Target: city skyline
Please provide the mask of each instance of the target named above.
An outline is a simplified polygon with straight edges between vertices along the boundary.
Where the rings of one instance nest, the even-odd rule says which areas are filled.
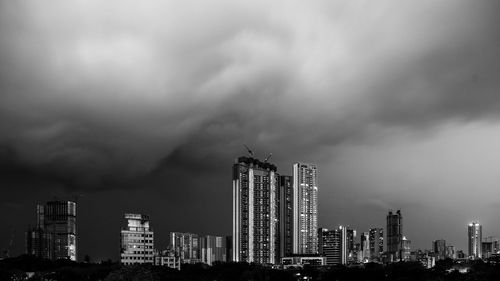
[[[61,1],[54,5],[33,1],[0,1],[0,173],[0,212],[4,214],[0,231],[0,251],[9,247],[11,256],[24,253],[24,231],[36,222],[36,204],[58,198],[77,202],[77,254],[80,261],[86,254],[97,260],[117,257],[115,246],[125,213],[149,214],[155,222],[155,244],[168,245],[168,233],[175,231],[222,236],[232,233],[232,198],[231,167],[235,158],[245,154],[244,143],[262,160],[272,153],[270,161],[279,167],[279,174],[293,176],[292,163],[313,163],[320,167],[317,226],[332,229],[339,225],[352,226],[361,234],[372,228],[385,228],[388,209],[404,211],[404,232],[414,249],[426,249],[439,238],[467,254],[467,236],[463,228],[476,219],[483,225],[483,237],[499,236],[500,182],[497,169],[500,165],[500,62],[497,14],[500,4],[484,1],[381,1],[320,1],[308,4],[302,1],[216,1],[209,3],[146,0],[142,3],[105,3],[93,0],[75,3]]]
[[[275,182],[275,196],[278,197],[275,205],[276,209],[280,209],[278,212],[288,208],[292,208],[292,214],[295,207],[292,203],[293,199],[292,199],[294,192],[292,187],[294,182],[293,176],[283,175],[277,173],[278,169],[274,164],[268,163],[266,158],[265,162],[260,162],[260,160],[252,158],[254,156],[252,151],[245,145],[244,145],[250,154],[250,157],[243,156],[235,159],[235,163],[233,166],[233,192],[240,183],[235,183],[234,179],[236,176],[237,167],[242,163],[246,165],[252,163],[251,167],[255,168],[251,173],[253,176],[255,169],[263,169],[261,173],[264,172],[263,177],[265,179],[265,170],[272,171],[272,175],[268,178],[274,178]],[[395,239],[394,242],[388,242],[392,240],[387,236],[381,236],[384,250],[390,257],[391,253],[387,250],[391,247],[386,243],[396,243],[399,248],[398,252],[402,254],[404,253],[405,241],[409,250],[406,254],[406,260],[409,259],[410,251],[419,250],[430,250],[430,252],[435,252],[435,243],[438,241],[446,241],[444,240],[440,240],[432,241],[432,245],[429,249],[425,247],[416,249],[418,248],[411,247],[411,242],[404,234],[402,220],[403,220],[400,209],[395,212],[391,209],[389,209],[386,219],[387,224],[385,230],[389,233],[389,229],[393,229],[391,235],[394,237],[400,237]],[[232,245],[235,240],[230,236],[222,235],[224,236],[214,236],[213,234],[209,234],[200,236],[198,234],[178,232],[176,231],[171,231],[169,238],[170,244],[164,244],[157,249],[159,252],[164,251],[161,247],[168,249],[173,247],[175,253],[178,254],[180,259],[177,262],[184,260],[190,263],[194,261],[199,261],[206,262],[206,257],[202,260],[201,256],[203,253],[201,246],[196,246],[198,250],[192,252],[200,256],[193,259],[184,257],[178,249],[176,249],[176,235],[187,235],[190,237],[194,235],[196,238],[196,243],[203,243],[202,240],[211,237],[218,237],[225,240],[227,236]],[[484,243],[486,243],[486,239],[482,239],[482,226],[476,219],[467,225],[467,230],[468,234],[467,241],[468,257],[478,258],[483,256],[481,252]],[[373,236],[372,231],[379,231],[384,232],[384,227],[379,227],[381,228],[368,229],[368,232],[362,232],[360,237],[359,244],[361,248],[359,249],[361,257],[361,261],[365,259],[365,255],[369,256],[368,260],[372,260],[379,261],[382,257],[379,252],[376,256],[371,255],[373,252],[372,247],[374,247],[373,242],[371,237]],[[333,230],[338,232],[343,238],[338,242],[341,248],[336,250],[343,254],[338,258],[342,257],[340,262],[343,264],[347,263],[349,252],[346,243],[348,243],[346,233],[345,234],[346,229],[356,232],[356,229],[340,225],[337,226],[340,228]],[[277,242],[274,251],[277,258],[266,260],[253,260],[258,263],[279,263],[279,258],[295,255],[300,255],[300,253],[294,253],[291,251],[289,256],[280,250],[290,242]],[[43,216],[44,214],[43,205],[38,204],[36,209],[37,211],[37,227],[35,228],[28,227],[26,235],[31,235],[33,231],[39,227],[41,221],[43,225]],[[129,218],[129,224],[128,228],[130,229],[131,224],[130,219],[137,219],[140,217],[145,217],[147,228],[149,228],[149,215],[144,215],[125,213],[125,218]],[[48,205],[55,204],[64,204],[62,205],[71,204],[74,212],[76,211],[76,204],[71,201],[61,201],[57,198],[55,198],[56,201],[47,202]],[[275,214],[276,220],[281,221],[282,219],[292,219],[294,215],[288,214],[291,218],[286,218],[288,215]],[[281,231],[286,230],[287,223],[283,223],[283,227],[279,222],[275,227],[276,231]],[[472,226],[477,226],[479,230],[479,234],[473,234],[478,236],[478,238],[471,238],[472,229],[476,229]],[[282,239],[287,236],[276,232],[275,235],[275,239]],[[300,165],[304,165],[297,162],[293,164],[293,173],[296,174],[297,167]],[[307,167],[312,166],[314,167],[314,175],[316,175],[317,171],[316,165],[305,164]],[[326,229],[321,226],[317,228],[317,234]],[[321,242],[318,236],[316,244],[316,247],[320,247]],[[488,236],[487,239],[495,239],[498,241],[497,235],[492,236]],[[25,251],[34,251],[26,244],[25,244]],[[281,205],[280,201],[290,201],[288,205]],[[399,254],[396,254],[397,259],[393,258],[388,259],[396,261],[400,259]],[[474,251],[478,253],[471,255],[471,247],[475,247]],[[230,255],[234,255],[236,253],[233,249],[229,250]],[[367,241],[365,246],[363,243],[363,235]],[[354,239],[349,243],[356,243],[355,234],[354,235]],[[122,228],[122,244],[123,242],[123,233],[126,228]],[[459,249],[459,251],[465,253],[467,249]],[[238,261],[250,261],[247,259],[238,259]],[[367,251],[362,249],[366,246],[370,248]],[[285,195],[287,191],[291,191],[291,195]],[[291,234],[289,238],[293,241],[294,237]],[[234,201],[236,197],[233,197],[233,207],[235,203]],[[76,260],[76,255],[70,259]],[[114,257],[108,257],[108,259],[114,260]],[[249,171],[245,169],[244,173],[248,173]],[[317,193],[317,187],[314,183],[315,189]],[[317,177],[312,181],[317,182]],[[439,254],[435,259],[440,259]],[[293,222],[290,227],[294,228]],[[150,247],[153,247],[152,240]],[[449,246],[455,249],[455,246]],[[28,243],[27,239],[24,243]],[[76,252],[76,248],[72,249]],[[320,254],[319,250],[316,254]],[[121,260],[119,256],[117,260]],[[292,245],[289,245],[291,250]],[[74,215],[73,221],[76,217]],[[403,261],[405,258],[401,257]],[[311,254],[307,253],[306,256]],[[492,248],[492,245],[488,246]],[[480,248],[476,250],[478,246]],[[123,263],[123,257],[121,259]],[[476,242],[471,242],[472,240]],[[496,245],[497,249],[498,245]]]
[[[124,213],[129,225],[121,229],[120,263],[127,265],[139,263],[161,264],[176,268],[182,263],[205,263],[211,266],[214,261],[229,261],[266,264],[280,264],[285,258],[323,256],[325,265],[374,262],[391,262],[417,260],[423,257],[423,262],[428,266],[441,259],[458,257],[455,246],[446,246],[446,240],[442,239],[433,241],[431,249],[416,249],[411,247],[411,241],[404,234],[402,210],[389,210],[386,219],[386,235],[384,240],[384,228],[370,228],[368,232],[362,232],[358,244],[356,237],[356,230],[351,227],[339,225],[337,229],[330,230],[316,226],[316,236],[295,237],[291,228],[299,228],[293,220],[294,214],[304,212],[299,216],[310,225],[310,218],[304,219],[307,215],[317,215],[318,170],[316,165],[296,163],[293,164],[294,177],[278,174],[278,167],[268,161],[269,155],[263,162],[254,157],[253,151],[245,145],[250,157],[238,157],[233,164],[233,236],[202,235],[184,232],[170,232],[170,242],[167,246],[155,245],[149,215]],[[36,227],[28,227],[26,234],[26,254],[54,260],[68,258],[76,262],[77,257],[76,236],[76,203],[71,201],[49,201],[44,205],[38,204],[36,210],[37,220]],[[463,255],[464,250],[458,250],[461,254],[460,258],[477,259],[489,258],[493,254],[500,254],[498,238],[494,236],[482,238],[482,225],[476,220],[467,225],[468,256]],[[294,253],[292,247],[296,239],[301,240],[303,245],[312,245],[303,248],[315,248],[316,252]],[[297,190],[305,197],[293,203]],[[434,255],[430,261],[428,254]],[[313,196],[307,194],[314,190]],[[301,232],[309,232],[303,228]]]
[[[120,263],[126,265],[146,263],[157,265],[163,265],[179,269],[182,263],[204,263],[212,266],[214,261],[223,262],[231,261],[264,264],[288,264],[291,260],[305,258],[320,261],[312,257],[322,258],[324,265],[376,262],[390,263],[400,261],[419,261],[429,268],[434,266],[435,261],[447,258],[473,259],[485,259],[500,254],[499,238],[492,236],[482,238],[482,225],[476,221],[470,223],[467,228],[469,256],[465,256],[463,249],[456,251],[455,246],[447,245],[444,239],[433,241],[431,249],[411,249],[411,241],[403,235],[401,210],[394,213],[391,209],[387,216],[387,235],[385,240],[382,228],[372,228],[362,233],[357,243],[355,228],[340,225],[337,229],[330,230],[323,228],[317,228],[317,244],[318,252],[313,254],[293,254],[280,251],[274,254],[268,243],[261,241],[273,241],[267,229],[262,232],[262,219],[257,219],[254,225],[241,226],[243,221],[252,216],[237,214],[249,212],[244,205],[233,210],[235,216],[241,219],[233,221],[238,239],[227,236],[200,235],[192,233],[170,232],[170,244],[163,248],[154,244],[154,235],[148,215],[125,213],[128,225],[121,230]],[[75,243],[76,203],[69,201],[51,201],[43,205],[37,205],[37,226],[26,231],[26,254],[51,260],[62,259],[76,260],[77,247]],[[265,181],[258,170],[265,168],[268,173],[278,170],[274,165],[252,158],[240,157],[233,167],[233,179],[234,190],[246,195],[242,199],[236,192],[232,203],[236,207],[242,202],[249,202],[251,186],[257,189],[255,195],[262,193],[261,198],[265,201],[266,194]],[[282,224],[288,225],[288,221],[281,221],[282,216],[275,217],[278,232],[283,230]],[[290,244],[287,240],[278,240],[275,249],[282,249],[284,245]],[[260,216],[258,210],[267,204],[255,203],[256,216]],[[278,181],[279,188],[289,185]],[[241,235],[237,232],[244,233],[256,233],[249,236]],[[291,196],[287,195],[278,199],[277,206],[281,200]],[[286,189],[276,192],[280,194],[287,194]],[[278,233],[276,237],[283,237],[282,233]],[[252,242],[251,236],[259,241]],[[386,242],[386,251],[384,251],[384,239]],[[90,257],[86,256],[84,260],[89,261]],[[249,180],[248,174],[255,180]],[[288,175],[277,178],[289,178]],[[232,245],[238,245],[234,251]]]

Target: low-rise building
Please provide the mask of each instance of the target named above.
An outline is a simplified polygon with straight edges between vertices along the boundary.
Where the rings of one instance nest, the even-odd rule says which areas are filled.
[[[327,259],[326,257],[320,256],[312,256],[306,255],[308,256],[298,256],[284,257],[281,259],[281,263],[285,269],[291,267],[303,267],[304,265],[317,266],[322,266],[326,265]]]
[[[176,255],[180,257],[182,263],[188,263],[192,264],[199,263],[201,260],[200,242],[200,238],[198,234],[191,233],[175,232],[171,232],[170,237],[170,247],[175,251]]]
[[[175,255],[175,251],[165,250],[163,251],[156,251],[154,255],[154,262],[153,264],[157,266],[164,266],[175,269],[180,270],[181,268],[181,261],[179,257]]]

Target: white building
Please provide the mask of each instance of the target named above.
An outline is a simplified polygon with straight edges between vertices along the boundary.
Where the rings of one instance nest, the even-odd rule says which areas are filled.
[[[127,228],[121,230],[121,245],[120,262],[126,265],[148,263],[153,264],[154,250],[154,234],[149,225],[149,216],[138,214],[125,214],[125,218],[128,222]]]

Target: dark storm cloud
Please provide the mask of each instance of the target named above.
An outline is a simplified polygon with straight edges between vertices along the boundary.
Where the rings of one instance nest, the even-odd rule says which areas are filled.
[[[382,198],[380,193],[397,190],[397,184],[417,185],[418,177],[378,176],[376,161],[366,160],[375,166],[364,165],[364,155],[383,158],[386,165],[405,166],[406,148],[418,155],[419,147],[414,147],[415,138],[404,138],[408,134],[424,139],[454,138],[454,133],[438,134],[448,123],[456,124],[458,135],[466,137],[468,131],[485,133],[489,130],[466,127],[468,123],[497,122],[500,109],[500,60],[499,56],[500,36],[497,20],[498,3],[483,1],[323,1],[317,2],[219,1],[203,4],[198,1],[112,1],[52,1],[50,5],[37,1],[2,1],[0,5],[0,159],[3,186],[24,190],[65,188],[69,192],[107,192],[111,190],[142,190],[149,186],[173,204],[203,204],[206,198],[231,198],[221,192],[221,185],[230,185],[230,164],[237,155],[245,153],[241,145],[246,142],[263,157],[270,152],[283,173],[289,173],[291,162],[299,160],[319,163],[323,170],[321,182],[326,194],[335,199],[340,189],[352,198],[364,192],[370,192],[356,204],[379,210],[398,202],[397,198]],[[410,146],[391,151],[383,146],[389,135]],[[420,159],[415,168],[428,164],[426,159]],[[376,151],[386,151],[390,157],[380,156]],[[453,185],[440,177],[444,187]],[[380,192],[365,190],[374,185]],[[433,145],[446,147],[437,140]],[[337,219],[328,213],[328,220]],[[337,190],[329,195],[328,188]]]
[[[2,143],[16,150],[24,164],[69,181],[76,181],[76,186],[105,186],[106,179],[128,178],[150,171],[159,160],[193,137],[203,134],[207,142],[212,134],[214,141],[237,146],[246,141],[264,147],[286,141],[292,151],[310,145],[332,145],[360,135],[368,123],[412,125],[424,122],[428,124],[447,118],[473,118],[498,113],[499,101],[496,92],[500,70],[497,53],[499,39],[495,25],[494,8],[481,3],[399,4],[387,2],[367,5],[361,10],[359,4],[325,3],[326,11],[318,4],[302,8],[300,3],[285,6],[281,15],[258,5],[248,7],[227,3],[218,3],[206,11],[194,3],[149,3],[139,6],[90,3],[69,4],[62,1],[55,10],[38,2],[2,3],[2,114]],[[199,150],[220,149],[199,143]]]

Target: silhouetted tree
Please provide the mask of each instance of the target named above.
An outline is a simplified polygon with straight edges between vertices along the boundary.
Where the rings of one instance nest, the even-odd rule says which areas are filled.
[[[152,266],[134,265],[130,266],[123,266],[116,270],[110,273],[104,280],[107,281],[140,281],[145,280],[156,281],[160,281],[159,275],[155,274],[154,270]]]

